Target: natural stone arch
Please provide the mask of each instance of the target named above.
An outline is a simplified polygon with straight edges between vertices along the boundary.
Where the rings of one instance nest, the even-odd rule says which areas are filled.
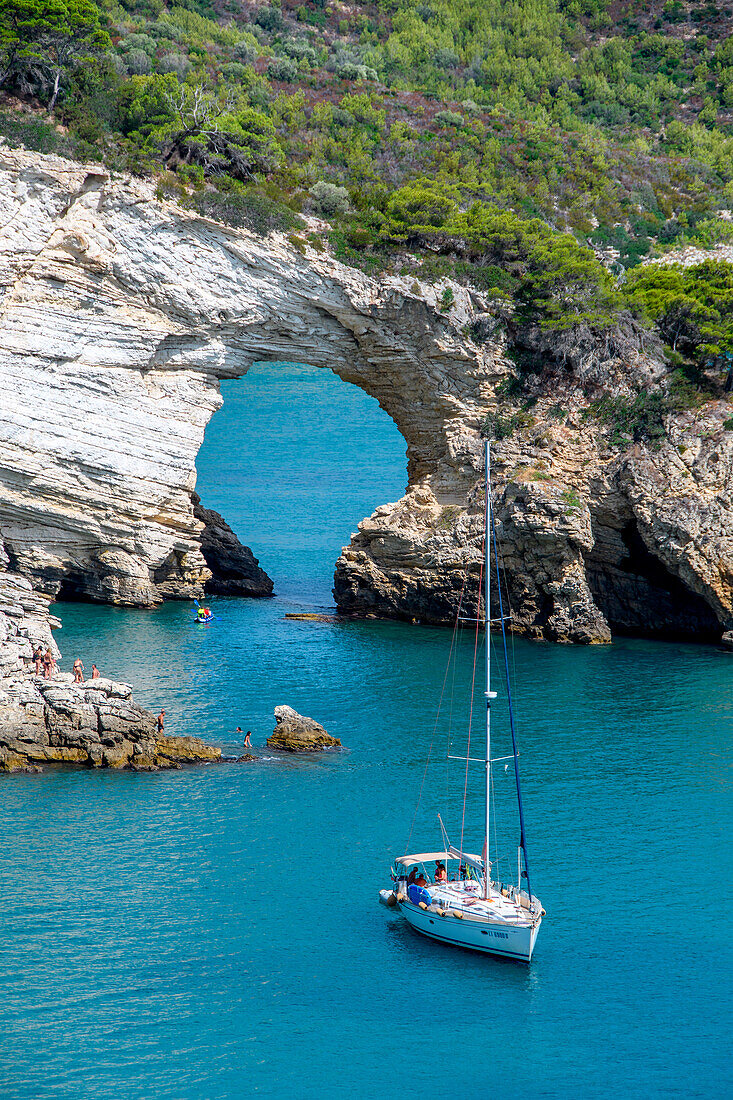
[[[406,441],[410,486],[430,484],[432,493],[452,500],[472,482],[475,443],[464,434],[467,415],[477,423],[482,409],[481,371],[458,341],[455,326],[442,321],[430,304],[385,283],[375,301],[372,280],[314,253],[304,257],[284,239],[262,241],[153,199],[150,186],[128,180],[113,182],[103,174],[48,157],[40,170],[32,157],[5,152],[14,170],[16,208],[11,215],[12,234],[27,246],[13,257],[5,314],[8,383],[20,424],[13,427],[12,471],[8,462],[2,535],[14,566],[52,594],[69,575],[88,597],[142,605],[168,595],[189,595],[204,577],[191,501],[196,457],[207,421],[220,402],[219,380],[244,376],[252,361],[271,359],[300,361],[327,368],[369,393],[394,420]]]
[[[0,444],[0,529],[10,565],[51,596],[68,577],[89,598],[141,605],[195,593],[208,572],[201,550],[201,524],[194,516],[195,461],[206,424],[220,402],[219,380],[240,377],[256,359],[294,360],[328,368],[376,398],[406,439],[409,483],[403,500],[376,510],[338,562],[337,592],[342,610],[446,621],[455,609],[462,571],[480,556],[481,421],[495,405],[495,385],[512,371],[503,333],[479,347],[466,336],[472,322],[491,313],[487,296],[452,284],[456,304],[446,316],[437,305],[441,289],[398,278],[372,279],[309,247],[302,238],[256,238],[155,199],[152,184],[109,176],[103,169],[0,148],[0,215],[4,227],[2,383],[7,407]],[[609,604],[618,607],[628,555],[613,534],[632,518],[646,549],[709,610],[720,629],[733,624],[733,438],[719,431],[727,409],[707,407],[711,442],[686,443],[689,465],[675,447],[608,453],[597,425],[582,418],[587,386],[647,383],[664,368],[647,356],[602,362],[591,376],[580,359],[559,367],[547,346],[548,382],[536,392],[537,424],[496,447],[497,501],[517,630],[566,640],[607,641],[610,630],[587,577],[607,567],[621,574]],[[551,424],[547,410],[560,399],[569,416],[561,429]],[[690,417],[673,427],[680,440],[697,431]]]

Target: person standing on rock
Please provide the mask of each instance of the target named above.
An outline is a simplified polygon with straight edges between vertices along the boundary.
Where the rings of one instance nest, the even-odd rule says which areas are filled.
[[[84,666],[80,658],[77,658],[73,664],[74,680],[75,683],[82,683],[84,679],[83,672],[84,674]]]
[[[165,710],[161,709],[156,721],[158,735],[162,735],[164,731],[164,724]]]
[[[95,663],[92,666],[92,679],[95,679],[100,677],[100,673]]]
[[[33,652],[33,658],[35,665],[35,673],[37,676],[41,676],[43,667],[44,655],[41,645],[38,645]]]
[[[51,679],[52,675],[55,670],[56,663],[52,651],[48,647],[43,657],[44,679]]]

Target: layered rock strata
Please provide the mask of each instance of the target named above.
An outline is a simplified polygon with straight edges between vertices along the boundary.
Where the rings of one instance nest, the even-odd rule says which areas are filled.
[[[730,405],[719,399],[667,418],[667,437],[656,451],[644,444],[611,447],[608,427],[587,415],[590,402],[607,394],[627,394],[663,384],[666,369],[656,348],[635,337],[601,347],[591,342],[561,349],[536,338],[536,380],[517,379],[511,318],[502,320],[489,295],[451,283],[456,305],[446,313],[438,307],[443,288],[395,277],[374,280],[297,241],[274,235],[264,241],[156,199],[151,183],[108,175],[105,169],[0,147],[0,273],[3,337],[0,377],[6,414],[0,425],[0,530],[11,568],[41,592],[138,605],[199,593],[211,576],[194,507],[195,461],[207,421],[221,402],[219,380],[242,376],[254,360],[294,360],[326,367],[378,399],[407,440],[408,487],[405,496],[366,519],[338,561],[334,593],[342,612],[449,622],[462,598],[475,601],[475,583],[463,589],[467,567],[475,572],[481,557],[482,425],[494,415],[522,411],[504,396],[520,380],[533,407],[515,432],[497,432],[495,503],[514,629],[538,637],[581,642],[608,641],[613,630],[717,637],[733,626],[733,442]]]
[[[723,399],[671,419],[668,440],[656,452],[638,444],[620,454],[585,416],[588,400],[581,394],[563,393],[563,423],[553,420],[554,392],[543,396],[533,408],[536,428],[494,445],[496,527],[501,551],[503,592],[512,615],[512,629],[531,637],[588,643],[610,641],[612,632],[716,641],[733,622],[733,435],[722,426],[733,410]],[[460,603],[468,615],[475,614],[483,540],[483,517],[479,484],[468,495],[468,506],[442,506],[435,495],[415,486],[399,503],[380,507],[362,524],[338,560],[334,592],[341,611],[435,622],[450,622]]]
[[[144,771],[178,767],[182,764],[220,759],[220,750],[192,737],[164,737],[157,733],[154,714],[133,702],[131,686],[100,677],[76,685],[70,673],[54,674],[50,680],[34,675],[33,651],[38,647],[60,656],[50,629],[59,622],[48,613],[48,601],[33,592],[28,579],[0,569],[0,772],[36,771],[47,765],[64,764]]]
[[[310,718],[299,714],[291,707],[284,705],[275,708],[274,713],[276,724],[273,733],[267,741],[267,746],[273,750],[295,753],[312,753],[330,749],[341,748],[341,741],[328,734],[322,725]]]
[[[220,759],[220,750],[194,737],[167,737],[157,734],[155,716],[133,702],[131,686],[100,678],[76,684],[69,673],[54,676],[48,680],[38,677],[5,680],[0,695],[0,772],[33,771],[48,765],[60,764],[144,771],[177,768],[184,764],[210,762]]]

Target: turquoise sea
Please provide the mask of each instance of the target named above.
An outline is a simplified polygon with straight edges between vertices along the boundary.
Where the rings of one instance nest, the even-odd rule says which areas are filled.
[[[139,701],[168,710],[170,732],[198,734],[237,752],[236,725],[250,730],[263,758],[275,704],[287,703],[319,720],[348,747],[344,753],[156,774],[60,772],[5,778],[0,784],[1,873],[0,1094],[3,1098],[310,1098],[422,1095],[570,1097],[730,1097],[730,943],[732,656],[712,647],[622,639],[610,647],[581,649],[518,642],[512,647],[533,886],[547,910],[532,967],[460,952],[420,938],[376,902],[391,859],[406,844],[433,730],[451,631],[393,623],[310,623],[284,620],[286,611],[328,609],[334,560],[361,518],[405,489],[404,441],[376,403],[327,372],[292,366],[263,366],[225,388],[225,405],[212,421],[200,459],[198,488],[205,504],[221,510],[275,580],[277,596],[268,601],[210,600],[219,620],[209,627],[192,626],[190,605],[171,603],[151,612],[61,604],[63,669],[77,657],[136,685]],[[439,722],[412,845],[437,844],[436,807],[444,806],[449,830],[459,830],[462,777],[445,764],[446,722]],[[462,735],[472,641],[458,640],[456,680],[446,690],[455,746]],[[478,794],[468,798],[466,843],[479,844]],[[496,776],[498,810],[511,807],[511,776]],[[497,838],[510,860],[516,836],[509,828]]]

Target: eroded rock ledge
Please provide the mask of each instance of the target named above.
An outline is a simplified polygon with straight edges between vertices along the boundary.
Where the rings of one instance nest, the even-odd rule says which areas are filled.
[[[408,480],[406,495],[365,520],[337,564],[335,593],[341,611],[444,622],[455,613],[465,568],[480,560],[481,425],[488,413],[516,411],[504,395],[514,374],[511,321],[498,323],[489,296],[451,284],[456,304],[447,315],[437,307],[442,289],[395,277],[377,281],[278,235],[262,240],[155,199],[152,183],[110,176],[105,169],[0,147],[0,273],[3,331],[0,377],[5,415],[0,423],[0,529],[12,572],[31,581],[36,592],[147,606],[165,597],[199,595],[211,572],[203,550],[203,525],[194,512],[195,462],[206,424],[220,402],[219,379],[241,377],[254,360],[294,360],[327,367],[378,399],[407,440]],[[608,446],[608,430],[585,414],[593,398],[658,385],[667,370],[657,351],[632,335],[625,343],[557,349],[538,336],[531,423],[496,445],[496,503],[515,629],[532,636],[580,642],[608,641],[613,630],[718,638],[733,626],[733,434],[725,428],[732,409],[722,398],[668,419],[667,438],[656,452],[638,443],[622,451]]]
[[[203,506],[197,493],[192,493],[194,517],[205,525],[201,534],[201,551],[212,576],[205,582],[205,591],[217,594],[250,597],[270,597],[273,593],[274,585],[272,580],[259,565],[250,548],[243,545],[220,514]]]
[[[197,738],[157,736],[153,714],[133,702],[131,686],[100,678],[74,685],[72,674],[60,674],[49,680],[36,677],[6,682],[0,701],[0,772],[37,770],[52,763],[149,771],[179,767],[183,764],[216,761],[222,756],[220,750]]]
[[[32,592],[29,580],[2,570],[0,561],[0,772],[36,771],[47,765],[62,764],[146,771],[180,767],[184,763],[210,762],[221,758],[221,751],[197,738],[158,736],[154,714],[134,702],[131,687],[102,677],[74,685],[71,673],[61,673],[48,680],[32,675],[34,646],[49,648],[58,656],[58,650],[51,635],[51,625],[58,622],[48,614],[47,602]]]

